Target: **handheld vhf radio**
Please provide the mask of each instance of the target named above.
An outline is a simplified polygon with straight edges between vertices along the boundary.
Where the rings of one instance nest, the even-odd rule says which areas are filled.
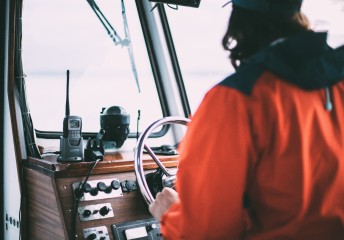
[[[66,108],[65,117],[63,121],[63,135],[60,139],[60,154],[57,160],[63,162],[77,162],[83,160],[83,140],[81,134],[82,125],[82,121],[81,117],[77,116],[70,116],[69,99],[69,70],[67,70],[67,78],[66,101]]]

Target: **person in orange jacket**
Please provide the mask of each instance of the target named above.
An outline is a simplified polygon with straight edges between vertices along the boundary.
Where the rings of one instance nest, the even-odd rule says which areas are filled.
[[[259,240],[280,239],[325,240],[344,239],[344,46],[334,49],[327,45],[327,32],[315,32],[310,29],[307,19],[301,11],[302,0],[232,0],[233,7],[227,31],[223,39],[223,45],[230,53],[230,60],[237,70],[208,92],[194,115],[179,149],[180,156],[175,190],[165,188],[156,198],[149,208],[153,216],[161,222],[161,229],[164,239],[242,239]]]

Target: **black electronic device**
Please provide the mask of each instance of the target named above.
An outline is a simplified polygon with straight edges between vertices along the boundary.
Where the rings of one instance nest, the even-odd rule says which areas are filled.
[[[127,137],[130,131],[129,127],[130,123],[130,116],[123,107],[117,106],[112,106],[107,108],[103,108],[100,115],[100,126],[101,128],[96,138],[103,141],[105,148],[109,148],[113,147],[116,148],[120,148],[123,144]]]
[[[163,3],[167,4],[180,5],[189,7],[193,7],[198,8],[201,0],[149,0],[150,2]]]
[[[67,70],[67,75],[66,98],[66,108],[65,117],[63,121],[63,135],[60,139],[60,154],[57,161],[71,162],[78,161],[83,161],[83,150],[82,127],[82,121],[81,117],[77,116],[70,116],[69,97],[69,70]]]
[[[163,237],[160,230],[160,224],[156,219],[150,218],[149,219],[137,220],[126,222],[114,224],[112,226],[114,240],[119,240],[138,239],[157,240],[161,240],[164,238]]]

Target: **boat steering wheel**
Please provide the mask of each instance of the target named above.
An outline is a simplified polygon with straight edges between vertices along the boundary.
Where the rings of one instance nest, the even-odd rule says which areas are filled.
[[[140,136],[137,143],[134,154],[134,161],[135,173],[138,185],[141,193],[145,201],[149,205],[154,202],[154,198],[149,187],[144,173],[142,155],[143,157],[143,150],[146,150],[148,153],[156,163],[162,172],[169,180],[174,182],[176,173],[172,173],[167,170],[160,160],[159,160],[150,147],[145,144],[146,139],[147,139],[154,129],[161,126],[169,124],[176,124],[187,125],[191,120],[187,118],[177,117],[165,117],[156,121],[149,126]]]

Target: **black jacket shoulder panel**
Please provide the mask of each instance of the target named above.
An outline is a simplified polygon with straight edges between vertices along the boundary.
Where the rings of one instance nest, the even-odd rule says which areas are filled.
[[[310,90],[328,87],[333,85],[344,79],[344,46],[334,49],[328,46],[327,41],[327,32],[307,32],[302,34],[297,35],[287,38],[280,39],[272,43],[267,47],[261,50],[255,55],[248,59],[237,69],[236,73],[223,80],[219,85],[224,85],[238,90],[247,95],[251,93],[253,87],[259,76],[265,71],[269,71],[285,81],[289,82],[305,90]]]
[[[282,78],[282,79],[295,85],[303,89],[308,90],[317,89],[331,86],[344,79],[344,47],[333,49],[326,43],[327,33],[308,32],[308,33],[294,36],[287,39],[282,39],[272,44],[267,48],[261,51],[253,57],[251,61],[261,63],[267,71],[271,72]]]
[[[260,64],[254,63],[248,63],[243,66],[239,67],[236,72],[232,75],[231,75],[226,78],[221,82],[218,85],[226,86],[237,90],[241,92],[246,95],[250,95],[253,88],[256,82],[260,75],[264,72],[264,68],[259,65]]]

